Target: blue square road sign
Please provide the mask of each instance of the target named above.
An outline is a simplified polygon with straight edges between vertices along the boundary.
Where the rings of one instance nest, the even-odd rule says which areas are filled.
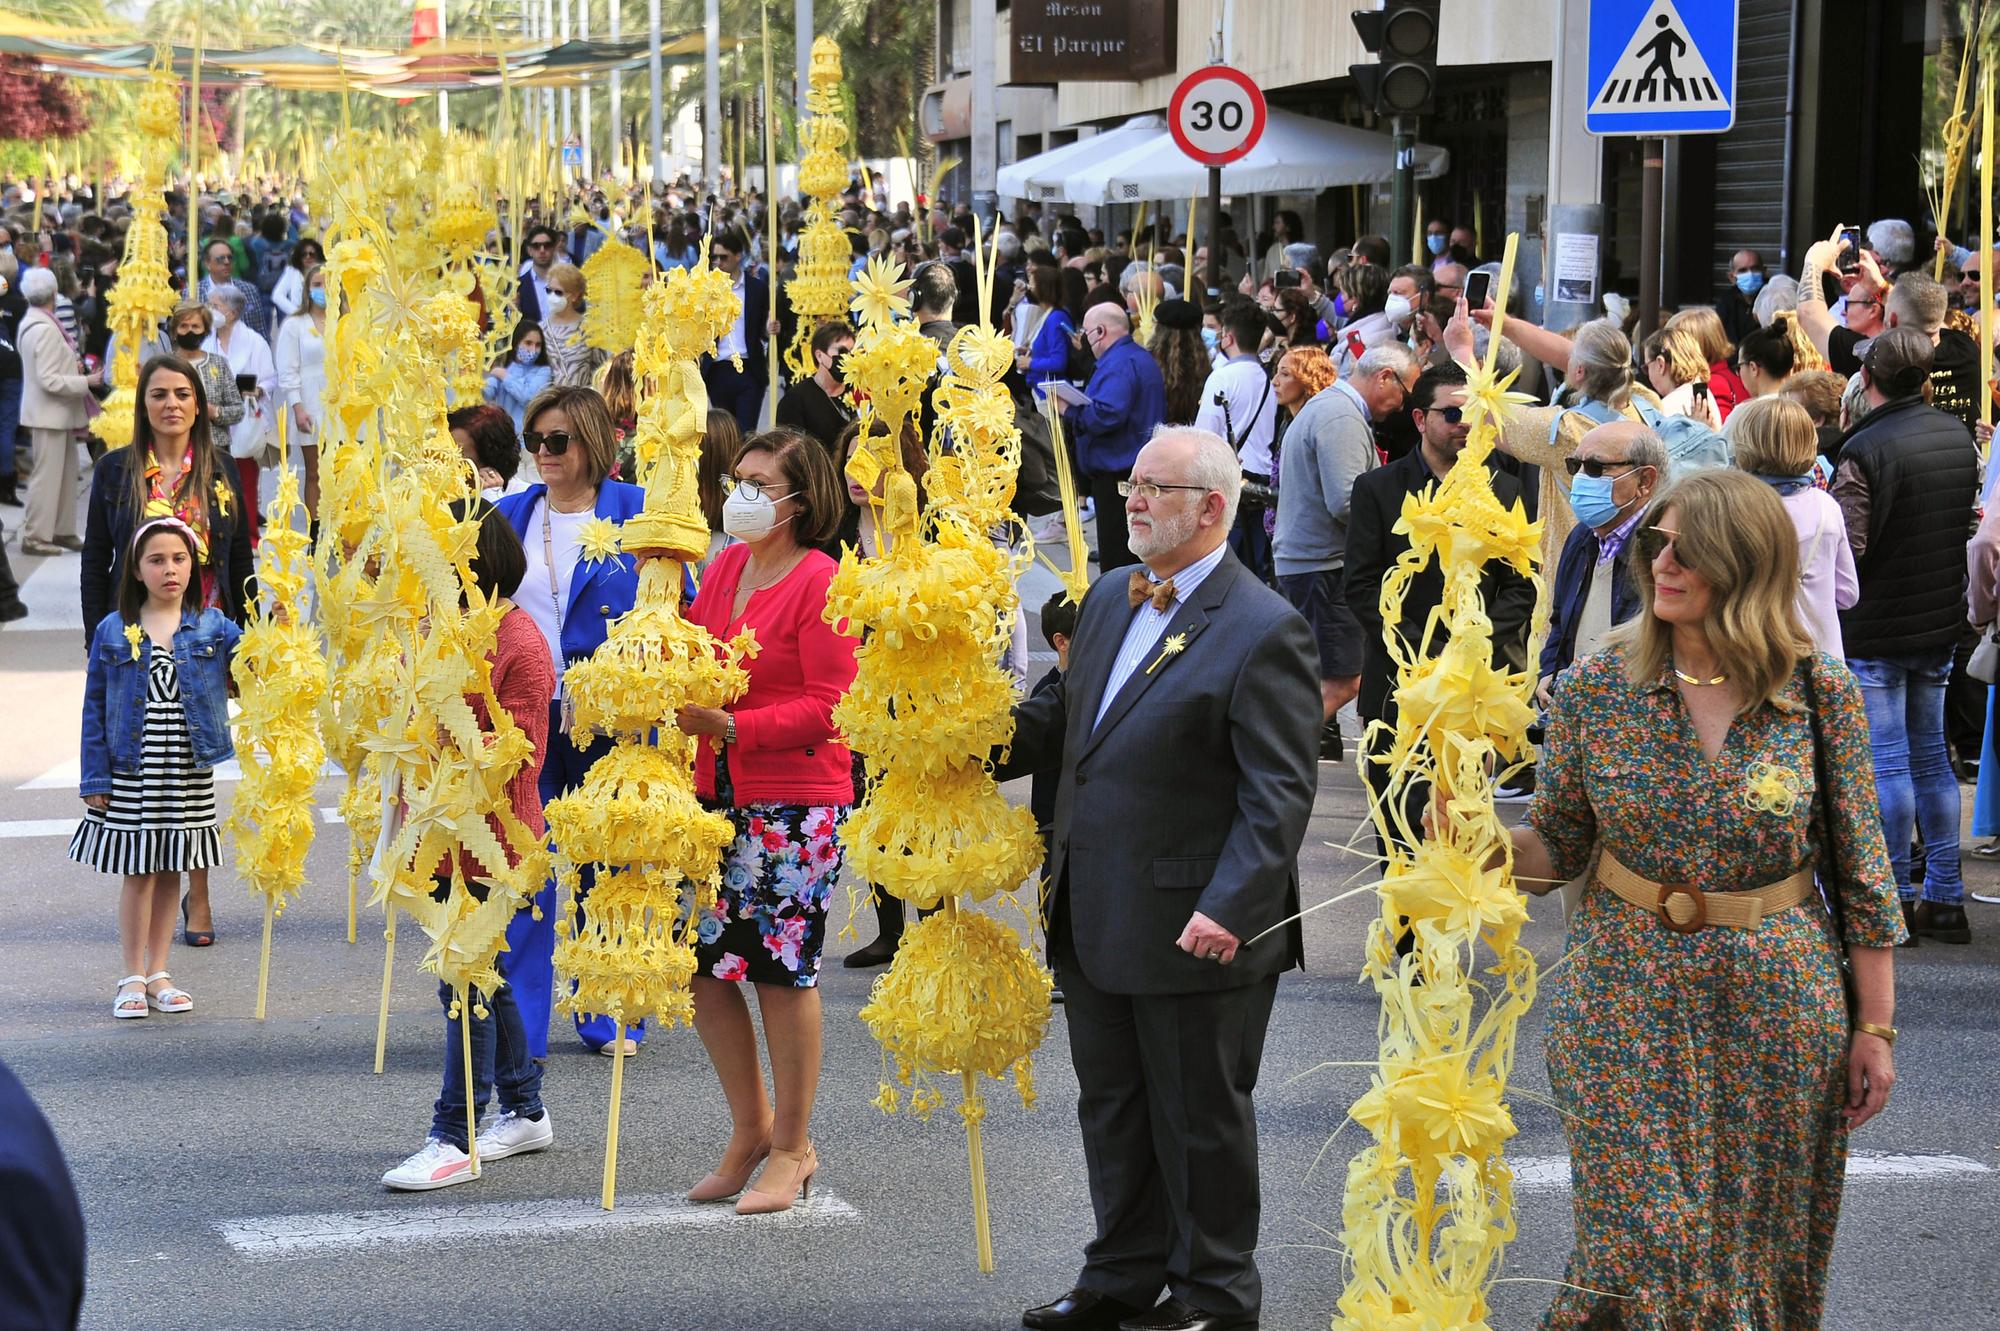
[[[1738,0],[1590,0],[1587,129],[1592,134],[1654,136],[1727,131],[1734,123]]]

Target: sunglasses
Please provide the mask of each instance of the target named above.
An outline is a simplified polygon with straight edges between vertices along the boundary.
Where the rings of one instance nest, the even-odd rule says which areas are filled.
[[[1670,547],[1674,547],[1680,533],[1656,526],[1641,527],[1635,534],[1636,545],[1649,564],[1657,561]],[[1675,553],[1676,561],[1685,564],[1676,548]]]
[[[1568,474],[1573,477],[1581,473],[1593,479],[1601,478],[1607,474],[1607,468],[1623,468],[1630,471],[1632,464],[1626,459],[1601,460],[1570,458],[1565,459],[1564,464]],[[1621,471],[1617,474],[1622,476],[1625,472]]]
[[[1462,423],[1464,414],[1464,408],[1457,406],[1440,408],[1433,408],[1426,411],[1426,416],[1437,416],[1444,420],[1447,424],[1455,426]]]
[[[572,437],[568,432],[558,430],[545,433],[529,430],[524,430],[521,437],[524,448],[532,455],[541,453],[545,448],[550,456],[563,456],[571,445]]]

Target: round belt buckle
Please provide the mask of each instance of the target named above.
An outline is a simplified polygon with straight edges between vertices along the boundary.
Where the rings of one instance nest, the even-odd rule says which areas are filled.
[[[1685,934],[1697,933],[1706,926],[1706,907],[1704,893],[1681,884],[1662,884],[1658,912],[1663,924],[1671,930]],[[1685,905],[1677,904],[1677,898],[1685,901]]]

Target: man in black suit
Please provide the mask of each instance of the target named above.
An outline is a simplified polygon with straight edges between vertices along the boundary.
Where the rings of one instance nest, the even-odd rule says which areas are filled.
[[[555,229],[545,224],[536,223],[529,226],[524,233],[524,260],[521,266],[517,288],[517,303],[522,319],[539,323],[544,316],[548,291],[547,278],[548,271],[560,256],[561,237]]]
[[[1075,1289],[1023,1315],[1024,1326],[1042,1331],[1208,1331],[1256,1327],[1262,1287],[1253,1257],[1260,1211],[1253,1093],[1279,973],[1302,962],[1296,861],[1316,792],[1319,715],[1316,648],[1305,620],[1239,563],[1226,546],[1240,495],[1241,465],[1226,440],[1206,430],[1164,427],[1138,452],[1126,501],[1130,549],[1145,566],[1104,576],[1083,599],[1066,674],[1019,706],[1007,774],[1058,772],[1045,918],[1051,957],[1065,1000],[1096,1230]]]
[[[1386,751],[1398,715],[1395,701],[1396,667],[1387,647],[1379,602],[1383,578],[1410,547],[1408,537],[1395,531],[1405,499],[1444,479],[1457,461],[1470,430],[1463,418],[1467,372],[1454,361],[1427,369],[1414,383],[1407,404],[1418,433],[1418,446],[1399,459],[1360,475],[1352,489],[1346,552],[1346,601],[1363,628],[1364,652],[1357,706],[1367,730],[1365,776],[1379,799],[1386,788],[1388,771],[1374,756]],[[1508,669],[1525,669],[1528,630],[1535,603],[1533,585],[1510,568],[1489,564],[1482,581],[1482,596],[1493,627],[1494,651]],[[1442,572],[1432,560],[1408,582],[1397,632],[1407,652],[1422,641],[1430,614],[1445,592]],[[1521,497],[1520,481],[1489,458],[1486,465],[1501,506],[1511,508]],[[1420,826],[1424,797],[1421,786],[1406,790],[1406,810],[1413,828]],[[1441,650],[1448,636],[1441,630],[1432,637],[1432,652]],[[1380,720],[1391,729],[1381,731],[1370,724]]]
[[[740,306],[736,323],[720,341],[715,355],[702,357],[700,369],[712,406],[733,413],[746,439],[759,429],[762,399],[770,380],[767,338],[778,326],[771,306],[769,282],[755,271],[746,254],[747,241],[740,227],[733,225],[720,228],[712,237],[710,253],[713,267],[731,277]],[[740,358],[742,369],[736,368],[735,358]]]

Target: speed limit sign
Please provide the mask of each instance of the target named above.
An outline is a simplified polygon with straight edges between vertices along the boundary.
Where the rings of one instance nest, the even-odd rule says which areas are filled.
[[[1192,159],[1210,167],[1221,167],[1242,158],[1256,145],[1266,125],[1266,103],[1261,90],[1248,75],[1230,66],[1208,65],[1183,79],[1172,95],[1168,116],[1171,132],[1178,146]]]

